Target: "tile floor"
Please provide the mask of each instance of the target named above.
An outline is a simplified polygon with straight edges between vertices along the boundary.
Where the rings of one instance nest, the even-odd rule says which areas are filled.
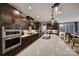
[[[63,40],[59,38],[59,36],[53,34],[53,36],[52,34],[50,39],[43,39],[42,40],[43,36],[36,41],[32,44],[23,50],[19,53],[18,52],[17,56],[77,56],[77,53],[76,53],[67,45],[66,44]]]

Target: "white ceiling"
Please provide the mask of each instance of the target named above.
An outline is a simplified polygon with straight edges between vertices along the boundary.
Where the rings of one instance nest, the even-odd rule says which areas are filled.
[[[51,18],[52,10],[51,6],[55,3],[10,3],[10,5],[11,5],[23,12],[24,15],[28,16],[28,15],[32,17],[37,21],[47,21],[51,20],[52,16]],[[70,22],[73,21],[71,22],[75,21],[79,21],[78,18],[79,20],[79,4],[77,3],[61,3],[61,5],[60,5],[62,8],[62,14],[60,14],[58,18],[58,22]],[[30,10],[28,10],[28,6],[31,6],[33,8]],[[36,17],[39,16],[39,18]]]

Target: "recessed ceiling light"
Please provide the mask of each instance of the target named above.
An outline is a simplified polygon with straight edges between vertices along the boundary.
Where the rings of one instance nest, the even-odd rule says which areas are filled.
[[[39,18],[39,16],[36,17]]]
[[[28,10],[31,10],[33,8],[30,6],[28,6]]]

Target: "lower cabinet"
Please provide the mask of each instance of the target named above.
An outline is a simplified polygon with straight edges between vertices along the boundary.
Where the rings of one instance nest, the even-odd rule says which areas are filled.
[[[26,48],[34,42],[39,38],[39,34],[35,34],[27,37],[22,38],[22,42],[21,46],[18,47],[4,54],[3,56],[13,56],[20,52],[21,51],[25,48]]]

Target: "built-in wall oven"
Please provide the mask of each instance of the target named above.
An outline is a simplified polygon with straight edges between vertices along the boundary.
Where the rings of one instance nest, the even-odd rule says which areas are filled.
[[[21,28],[19,27],[2,27],[2,54],[3,54],[21,45]]]

